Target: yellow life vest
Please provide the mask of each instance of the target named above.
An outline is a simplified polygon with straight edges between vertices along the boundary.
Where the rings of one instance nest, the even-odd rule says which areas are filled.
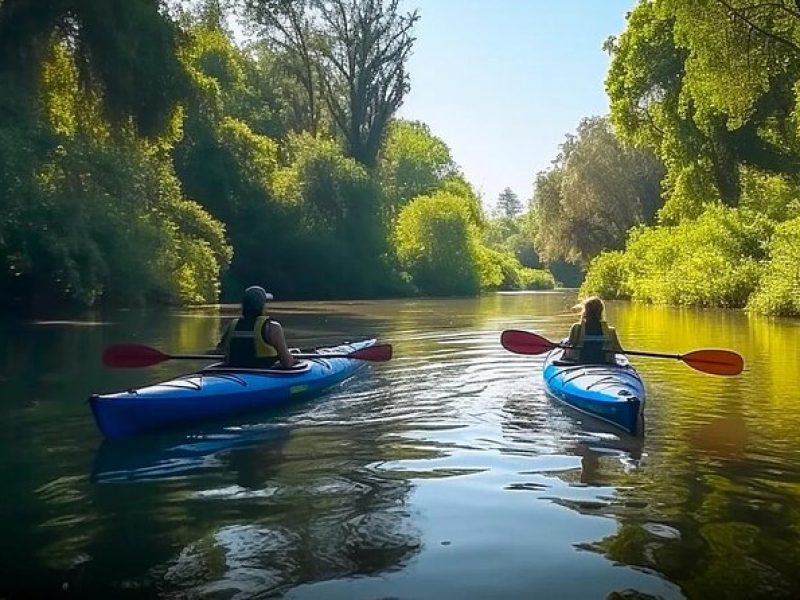
[[[235,319],[229,326],[228,331],[223,344],[223,350],[226,362],[230,362],[231,358],[231,346],[235,339],[237,343],[243,343],[239,340],[252,340],[252,356],[256,359],[278,358],[278,354],[277,349],[263,337],[262,330],[266,322],[270,320],[269,316],[263,315],[256,318],[252,330],[237,330],[236,328],[241,319]],[[246,346],[248,355],[251,347]]]

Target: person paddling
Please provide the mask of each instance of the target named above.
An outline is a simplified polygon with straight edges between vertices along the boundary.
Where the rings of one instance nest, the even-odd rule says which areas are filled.
[[[566,344],[571,347],[564,351],[563,358],[564,360],[582,363],[615,363],[615,354],[623,352],[615,328],[608,326],[603,318],[604,304],[598,296],[590,296],[573,308],[581,308],[581,320],[572,325]]]
[[[273,295],[260,286],[251,286],[245,290],[242,301],[242,316],[232,321],[228,326],[217,348],[225,355],[225,365],[242,368],[271,368],[278,367],[291,368],[296,362],[288,348],[281,325],[270,318],[266,312],[267,302],[273,300]]]

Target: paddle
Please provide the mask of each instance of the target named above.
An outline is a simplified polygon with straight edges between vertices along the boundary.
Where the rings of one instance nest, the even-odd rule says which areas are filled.
[[[699,371],[716,375],[731,376],[740,374],[745,366],[742,356],[735,352],[729,350],[715,349],[702,349],[683,354],[674,354],[623,350],[624,354],[649,357],[676,359]],[[528,355],[538,355],[555,348],[570,348],[566,345],[555,343],[537,334],[519,330],[504,330],[501,335],[501,342],[504,348],[514,353]]]
[[[149,346],[137,344],[118,344],[106,348],[102,357],[104,365],[112,367],[134,368],[154,365],[172,359],[199,360],[222,360],[224,355],[211,354],[169,355]],[[381,344],[360,349],[350,353],[338,354],[322,354],[306,353],[292,354],[296,358],[304,359],[311,358],[344,358],[378,362],[391,360],[393,347],[389,344]]]

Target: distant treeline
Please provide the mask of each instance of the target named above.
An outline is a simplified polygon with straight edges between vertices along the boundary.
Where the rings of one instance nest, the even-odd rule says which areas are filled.
[[[0,279],[0,300],[7,303],[66,303],[75,305],[216,302],[221,297],[237,299],[242,287],[259,282],[284,298],[372,297],[405,294],[473,294],[482,289],[553,287],[553,275],[541,269],[533,244],[536,214],[511,206],[504,217],[485,216],[478,197],[453,161],[449,148],[422,123],[398,120],[395,115],[410,87],[406,67],[418,14],[399,11],[398,0],[307,0],[290,3],[254,0],[225,3],[227,14],[216,1],[165,4],[155,0],[113,2],[0,0]],[[228,25],[234,17],[244,24],[250,42],[236,44]]]

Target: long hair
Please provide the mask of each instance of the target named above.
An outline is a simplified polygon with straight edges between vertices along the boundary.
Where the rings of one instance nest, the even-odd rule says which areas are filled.
[[[574,307],[581,309],[581,319],[585,321],[598,323],[602,320],[604,311],[604,304],[601,298],[597,296],[590,296]]]

